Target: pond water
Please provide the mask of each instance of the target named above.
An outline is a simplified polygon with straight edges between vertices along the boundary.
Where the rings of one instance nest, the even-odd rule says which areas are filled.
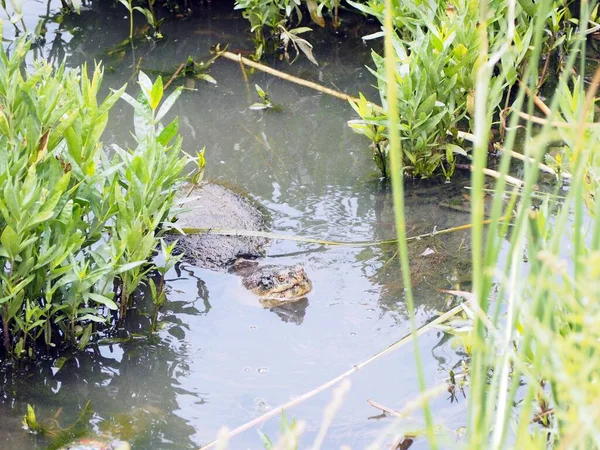
[[[331,247],[282,240],[271,243],[265,263],[302,263],[315,286],[307,301],[287,311],[264,310],[235,275],[196,268],[185,264],[168,274],[168,300],[161,313],[162,329],[156,338],[101,345],[69,359],[60,370],[49,361],[24,369],[6,368],[2,373],[0,405],[0,447],[16,449],[43,448],[46,443],[21,429],[21,419],[28,403],[35,406],[40,420],[56,417],[63,427],[72,423],[88,400],[93,408],[92,431],[130,440],[133,449],[195,449],[215,438],[221,426],[236,427],[285,402],[311,390],[387,347],[410,332],[395,246]],[[217,85],[196,81],[193,90],[186,90],[172,111],[179,117],[185,150],[192,153],[206,146],[206,178],[236,185],[265,206],[272,219],[272,232],[327,240],[368,241],[394,238],[392,199],[388,188],[380,182],[365,139],[353,133],[345,122],[355,116],[350,106],[342,101],[261,73],[251,75],[250,86],[256,83],[269,92],[281,112],[249,111],[248,106],[258,100],[253,88],[246,87],[238,64],[223,59],[215,62],[209,70]],[[197,62],[210,59],[210,47],[219,42],[237,50],[252,50],[247,23],[228,1],[202,6],[190,20],[166,21],[163,42],[140,44],[134,51],[115,47],[126,38],[128,23],[122,5],[94,1],[77,17],[60,17],[60,2],[24,1],[26,27],[33,29],[41,18],[46,20],[46,40],[34,53],[57,62],[66,56],[68,66],[104,59],[106,67],[104,89],[116,88],[128,81],[131,94],[137,92],[131,76],[137,66],[153,77],[158,72],[172,72],[191,55]],[[420,393],[411,342],[349,377],[352,385],[327,434],[323,448],[365,448],[393,422],[367,403],[367,398],[398,410]],[[267,62],[281,70],[357,96],[358,91],[377,101],[373,78],[365,66],[370,64],[370,48],[359,38],[378,29],[349,13],[341,36],[319,28],[308,37],[315,46],[318,68],[301,56],[292,66],[283,61]],[[468,230],[412,242],[410,248],[418,327],[450,307],[448,297],[438,289],[469,288],[470,247]],[[411,184],[406,195],[409,236],[469,223],[469,214],[439,205],[462,196],[468,181],[459,179],[452,185]],[[431,330],[419,340],[428,385],[441,384],[463,356],[453,349],[446,334]],[[306,422],[301,448],[309,446],[317,434],[332,391],[326,391],[288,411],[286,415]],[[455,400],[444,394],[432,402],[434,417],[451,435],[464,424],[467,404],[460,393]],[[103,141],[124,146],[131,141],[132,110],[124,101],[115,108]],[[145,334],[149,328],[151,308],[142,301],[128,324],[130,331]],[[254,428],[230,441],[230,448],[263,449]],[[261,426],[262,431],[276,440],[279,435],[278,417]],[[413,432],[425,427],[421,415],[416,415],[404,423]],[[426,442],[417,438],[412,448],[427,448]],[[12,38],[13,28],[5,23],[5,37]]]

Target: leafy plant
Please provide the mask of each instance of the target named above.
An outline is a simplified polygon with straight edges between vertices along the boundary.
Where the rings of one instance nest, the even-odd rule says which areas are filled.
[[[99,141],[108,121],[109,111],[124,93],[125,87],[112,92],[100,103],[97,99],[102,80],[102,70],[98,65],[89,79],[86,65],[76,70],[68,70],[62,65],[55,69],[43,61],[35,61],[30,74],[21,70],[31,42],[21,38],[17,42],[10,58],[0,51],[0,235],[0,311],[5,355],[33,356],[40,339],[48,347],[68,342],[81,348],[87,344],[97,326],[108,324],[118,309],[124,317],[131,292],[143,281],[151,265],[149,261],[158,241],[156,234],[161,222],[167,218],[178,184],[183,181],[182,168],[189,159],[180,157],[181,142],[176,118],[164,129],[159,123],[178,97],[178,90],[159,107],[162,96],[162,83],[159,78],[153,85],[145,75],[140,75],[144,105],[125,96],[136,107],[135,122],[136,149],[130,150],[116,148],[112,160]],[[121,281],[120,297],[114,287],[115,277]]]
[[[164,304],[166,300],[166,295],[164,281],[166,273],[178,263],[183,255],[174,255],[173,252],[177,242],[175,241],[169,244],[165,243],[164,239],[160,239],[161,249],[162,264],[156,264],[155,269],[159,275],[158,282],[158,287],[153,278],[149,278],[149,283],[153,302],[155,306],[155,310],[153,315],[151,331],[156,331],[157,325],[158,313],[160,309]]]
[[[292,63],[297,59],[301,51],[314,65],[319,65],[312,52],[312,45],[306,40],[298,36],[302,34],[313,30],[308,27],[300,27],[288,30],[281,23],[278,25],[280,32],[280,37],[286,60],[290,60],[288,49],[291,43],[297,54],[291,62]]]
[[[312,63],[317,64],[312,51],[312,45],[305,39],[298,36],[312,30],[307,27],[299,26],[303,19],[302,7],[304,6],[300,0],[236,0],[235,8],[243,11],[243,16],[250,21],[250,31],[254,34],[255,50],[254,59],[259,60],[265,54],[271,54],[281,48],[289,61],[288,47],[291,43],[296,51],[296,57],[292,61],[296,59],[301,50]],[[321,11],[326,7],[340,4],[337,0],[331,0],[331,5],[329,0],[318,5],[315,0],[305,0],[312,20],[321,27],[326,25]],[[296,21],[297,27],[291,26]]]
[[[133,13],[134,9],[133,4],[133,0],[118,0],[127,10],[129,14],[129,41],[133,43]]]
[[[250,106],[249,109],[254,110],[263,110],[275,108],[270,98],[270,95],[259,86],[260,85],[255,84],[255,89],[259,97],[260,97],[261,101],[255,103]]]
[[[428,178],[441,172],[448,180],[454,172],[457,154],[468,157],[467,151],[457,137],[459,128],[464,128],[473,121],[470,103],[475,88],[473,74],[477,67],[481,36],[477,33],[478,13],[477,4],[465,1],[447,2],[430,2],[425,8],[412,2],[395,3],[393,21],[395,32],[392,36],[398,99],[399,130],[403,154],[405,171],[413,176]],[[507,86],[515,83],[518,77],[517,69],[529,51],[532,29],[529,16],[519,9],[517,27],[513,31],[516,45],[503,55],[500,76],[493,77],[488,94],[489,102],[497,109]],[[384,176],[388,175],[387,150],[381,146],[388,138],[387,126],[388,119],[385,112],[366,107],[354,105],[361,119],[348,122],[355,131],[366,135],[372,141],[377,164]],[[383,57],[373,52],[375,67],[371,72],[376,76],[382,107],[386,109],[388,87]],[[505,24],[497,18],[502,16],[506,7],[500,2],[494,2],[489,7],[500,15],[491,20],[491,27],[498,33],[490,34],[491,48],[498,46],[506,33]],[[354,7],[383,21],[383,1],[371,0],[364,4],[351,2]],[[370,39],[381,37],[382,32],[366,37]]]
[[[376,164],[383,176],[388,176],[388,142],[385,133],[386,128],[382,121],[384,114],[382,110],[366,100],[362,93],[360,93],[358,103],[350,99],[350,104],[352,107],[361,118],[360,120],[352,120],[348,121],[348,125],[357,133],[365,136],[372,142],[373,158]]]
[[[548,108],[550,120],[543,118],[541,128],[533,129],[531,115],[523,133],[525,160],[522,187],[506,191],[507,178],[527,92],[534,91],[542,78],[538,69],[543,49],[548,15],[555,4],[544,0],[536,3],[518,2],[532,22],[531,31],[513,40],[495,22],[487,22],[491,12],[481,11],[479,25],[494,45],[484,49],[474,68],[476,90],[474,99],[475,139],[471,180],[472,256],[472,291],[464,308],[472,322],[460,330],[461,344],[470,354],[467,369],[469,382],[466,448],[517,448],[538,449],[561,448],[596,448],[600,443],[597,432],[600,365],[596,356],[599,352],[600,290],[600,243],[598,155],[600,136],[593,121],[600,83],[600,69],[596,70],[587,88],[581,80],[581,74],[573,76],[576,60],[584,50],[585,27],[579,29]],[[488,228],[484,231],[484,177],[490,134],[497,103],[489,101],[488,86],[511,84],[520,69],[523,84],[515,98],[510,98],[511,115],[499,168],[499,175],[494,187]],[[388,70],[388,123],[391,146],[392,175],[399,249],[413,333],[415,312],[408,268],[408,252],[405,240],[402,157],[397,128],[402,118],[397,115],[394,70]],[[558,140],[562,147],[553,159],[561,169],[549,192],[534,194],[541,177],[539,162]],[[431,448],[439,445],[427,398],[422,403]],[[415,337],[415,357],[422,398],[434,389],[427,385],[419,357],[419,343]],[[388,22],[385,41],[388,69],[393,65],[394,44]],[[524,55],[524,67],[496,66],[508,56]],[[581,23],[587,23],[588,3],[581,3]],[[385,12],[387,19],[393,18],[390,2]],[[451,385],[458,386],[455,374],[450,373]],[[508,211],[514,215],[509,224],[505,219]],[[531,45],[522,46],[528,33]],[[514,17],[503,15],[511,26]]]
[[[257,430],[263,444],[265,450],[283,449],[288,450],[298,450],[299,443],[298,439],[297,424],[295,419],[289,422],[284,411],[282,413],[280,420],[280,428],[281,434],[280,445],[273,444],[270,438],[266,434],[259,430]]]

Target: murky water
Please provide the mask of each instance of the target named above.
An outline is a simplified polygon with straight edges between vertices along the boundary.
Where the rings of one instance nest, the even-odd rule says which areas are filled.
[[[235,275],[184,266],[168,274],[168,299],[161,316],[163,327],[156,339],[100,346],[67,361],[60,371],[43,362],[27,370],[5,370],[2,381],[0,447],[16,449],[43,448],[44,443],[25,433],[19,423],[28,403],[36,406],[40,420],[57,415],[63,427],[72,422],[89,399],[95,412],[92,423],[97,433],[107,432],[130,441],[134,449],[195,448],[215,438],[221,426],[236,427],[278,405],[311,390],[375,354],[408,333],[409,326],[395,246],[330,247],[279,240],[270,246],[266,262],[304,264],[315,288],[306,301],[285,312],[263,309]],[[185,91],[173,111],[180,119],[185,151],[194,152],[206,145],[207,177],[240,186],[270,211],[273,232],[328,240],[369,241],[394,238],[392,201],[388,188],[380,184],[364,138],[353,133],[345,122],[355,116],[349,104],[258,72],[250,80],[268,91],[281,112],[250,111],[247,107],[258,99],[252,88],[246,87],[238,64],[220,59],[209,69],[218,85],[196,81],[194,90]],[[207,61],[211,45],[229,43],[232,49],[252,49],[245,20],[222,1],[200,10],[198,17],[164,24],[165,41],[140,45],[133,55],[130,49],[108,52],[126,37],[127,21],[123,5],[107,6],[112,2],[93,3],[80,16],[57,21],[60,2],[25,1],[25,22],[30,29],[46,16],[46,42],[36,49],[37,54],[57,61],[66,55],[68,66],[102,59],[106,62],[105,89],[118,87],[129,81],[136,66],[150,74],[173,71],[189,57]],[[399,410],[419,392],[411,343],[351,376],[352,386],[330,427],[323,448],[363,448],[392,423],[366,402],[367,398]],[[344,37],[319,29],[310,35],[320,67],[301,58],[292,66],[280,61],[269,63],[284,71],[356,95],[359,90],[377,101],[366,64],[370,64],[370,50],[359,37],[373,31],[358,17],[349,16]],[[418,326],[448,308],[447,299],[438,289],[468,288],[470,248],[467,231],[417,241],[410,244]],[[440,206],[439,202],[461,196],[461,180],[434,188],[416,184],[407,191],[407,231],[411,236],[470,222],[468,214]],[[461,356],[452,349],[445,334],[432,331],[419,340],[428,385],[442,383]],[[306,447],[315,439],[332,392],[326,391],[288,411],[286,416],[307,422],[301,446]],[[466,403],[460,395],[454,402],[444,396],[432,402],[436,420],[452,431],[463,425]],[[132,123],[132,109],[123,102],[115,108],[103,142],[127,144]],[[151,307],[142,303],[129,324],[131,330],[142,333],[149,329]],[[229,448],[263,448],[254,428],[236,437]],[[279,419],[271,419],[261,429],[275,440],[279,435]],[[424,428],[422,418],[418,414],[406,425],[411,432]],[[413,448],[427,448],[418,438]],[[6,37],[15,31],[5,23]]]

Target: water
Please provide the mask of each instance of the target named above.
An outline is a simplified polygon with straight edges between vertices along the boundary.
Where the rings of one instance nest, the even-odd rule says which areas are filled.
[[[70,359],[60,370],[45,361],[25,370],[9,368],[2,373],[0,447],[16,449],[44,448],[44,441],[28,435],[19,425],[28,403],[36,406],[39,420],[56,416],[63,427],[71,424],[89,399],[95,412],[91,422],[93,431],[129,440],[134,449],[164,448],[193,449],[215,438],[221,425],[235,428],[278,405],[311,390],[376,353],[410,332],[395,246],[330,247],[279,240],[270,246],[265,263],[301,263],[315,286],[307,301],[285,312],[262,309],[237,276],[185,266],[167,275],[168,300],[161,314],[162,328],[156,339],[102,345]],[[257,72],[247,89],[237,63],[220,59],[209,69],[218,85],[196,81],[194,90],[186,90],[173,110],[180,119],[185,151],[193,153],[206,146],[207,178],[237,185],[266,207],[272,219],[272,232],[329,240],[370,241],[395,237],[390,191],[380,183],[365,140],[345,125],[355,115],[347,103]],[[104,91],[129,82],[128,93],[137,93],[131,78],[136,65],[150,74],[173,71],[191,55],[196,60],[209,60],[211,45],[229,43],[231,49],[252,50],[245,21],[224,2],[203,7],[193,19],[167,22],[164,26],[165,41],[107,55],[108,51],[126,38],[128,23],[123,6],[92,3],[79,17],[58,18],[59,0],[48,4],[25,0],[25,24],[32,29],[46,15],[46,43],[36,49],[37,54],[57,61],[65,55],[69,66],[104,59],[106,66]],[[412,343],[408,344],[351,376],[352,386],[329,429],[323,448],[364,448],[393,422],[367,403],[367,398],[398,410],[419,393]],[[377,30],[350,14],[344,37],[320,29],[310,34],[319,68],[302,57],[292,66],[281,60],[268,63],[281,70],[355,95],[360,91],[377,101],[373,78],[364,66],[370,64],[370,50],[359,37]],[[410,248],[418,326],[448,308],[448,297],[438,289],[469,288],[470,245],[467,231],[412,242]],[[417,235],[470,222],[468,214],[439,206],[440,201],[461,197],[465,179],[454,184],[429,187],[423,184],[410,186],[407,193],[408,235]],[[441,384],[461,358],[444,333],[432,331],[419,340],[428,385]],[[318,432],[331,391],[324,392],[288,411],[286,416],[307,422],[301,445],[309,446]],[[466,402],[460,393],[454,401],[444,395],[433,402],[434,417],[451,434],[464,424]],[[132,109],[122,101],[113,111],[104,144],[131,142]],[[252,87],[255,82],[268,91],[281,112],[250,111],[247,106],[259,100]],[[130,330],[144,334],[149,328],[151,308],[142,301],[129,323]],[[229,448],[263,448],[255,429],[235,437]],[[261,429],[275,441],[279,435],[278,419],[271,419]],[[418,413],[404,424],[411,432],[425,427]],[[417,439],[412,448],[427,448],[425,440]],[[5,36],[15,31],[5,23]]]

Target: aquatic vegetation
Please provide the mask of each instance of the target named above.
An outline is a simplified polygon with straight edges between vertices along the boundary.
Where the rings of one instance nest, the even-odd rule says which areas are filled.
[[[398,97],[399,130],[405,171],[415,177],[428,178],[441,173],[448,179],[453,175],[457,156],[468,158],[468,148],[458,136],[458,131],[472,131],[474,122],[473,103],[475,88],[475,74],[479,66],[481,46],[486,44],[491,49],[500,48],[507,37],[515,42],[502,56],[496,65],[488,87],[487,100],[492,107],[490,119],[499,115],[500,134],[504,132],[501,102],[510,100],[510,88],[522,77],[523,63],[531,52],[535,7],[531,10],[524,1],[516,5],[514,13],[514,27],[508,29],[503,19],[507,13],[507,4],[503,1],[492,2],[489,6],[488,32],[485,43],[477,28],[480,21],[478,4],[464,1],[440,1],[430,3],[427,7],[413,2],[401,2],[393,5],[393,49]],[[364,134],[374,143],[376,163],[384,176],[389,174],[380,158],[387,158],[388,117],[383,110],[373,111],[363,105],[353,105],[362,119],[349,121],[350,126],[359,133]],[[572,41],[571,26],[568,22],[567,8],[563,6],[553,11],[548,20],[552,24],[551,31],[541,37],[540,47],[549,45],[547,62],[551,53],[567,47]],[[374,52],[372,57],[376,67],[370,71],[376,76],[382,106],[386,111],[389,86],[386,78],[383,57]],[[350,2],[356,8],[383,21],[383,0],[371,0],[365,4]],[[535,86],[540,87],[547,76],[546,69]],[[382,37],[382,32],[364,38],[371,39]],[[373,126],[382,132],[372,133]]]
[[[55,347],[68,342],[80,348],[85,347],[98,327],[112,324],[115,317],[123,319],[130,304],[131,294],[146,278],[153,266],[150,261],[169,213],[178,185],[184,180],[183,169],[189,158],[182,158],[177,118],[164,128],[160,122],[181,93],[177,90],[161,103],[163,92],[161,78],[152,83],[145,74],[140,74],[141,97],[137,101],[125,93],[125,87],[112,91],[101,103],[97,99],[103,76],[100,66],[96,66],[90,79],[86,66],[71,71],[62,65],[55,69],[45,61],[36,61],[30,73],[23,71],[23,61],[31,43],[21,37],[9,57],[3,49],[0,53],[0,183],[0,298],[4,357],[34,357],[38,346]],[[107,123],[109,112],[120,97],[134,106],[135,149],[123,149],[115,146],[110,153],[99,142]]]
[[[253,104],[249,106],[249,109],[254,110],[263,110],[275,108],[268,93],[262,89],[259,85],[255,84],[255,89],[260,99],[260,101]]]
[[[264,54],[273,54],[280,46],[288,59],[287,49],[291,42],[298,55],[301,50],[309,60],[315,64],[318,64],[312,53],[312,45],[304,39],[298,36],[312,29],[306,27],[291,27],[295,21],[299,26],[303,19],[303,8],[307,8],[314,23],[322,27],[325,27],[325,20],[322,14],[323,9],[334,10],[334,28],[339,25],[338,9],[340,0],[326,0],[318,3],[314,0],[305,0],[305,4],[300,0],[236,0],[235,9],[242,10],[243,15],[250,23],[250,31],[254,34],[255,49],[254,58],[259,61]]]
[[[576,69],[576,55],[585,51],[585,26],[578,30],[565,61],[564,71],[548,107],[535,99],[547,116],[539,119],[523,112],[525,97],[535,90],[541,79],[539,70],[548,16],[555,5],[550,1],[536,3],[530,38],[532,45],[521,76],[523,83],[510,107],[511,111],[499,170],[501,175],[495,185],[489,230],[483,232],[484,204],[484,175],[493,116],[498,105],[490,102],[486,88],[501,76],[509,82],[514,74],[509,71],[495,72],[495,65],[521,43],[500,33],[505,44],[490,47],[475,70],[473,171],[471,189],[473,284],[471,292],[460,294],[469,300],[462,306],[471,323],[453,330],[469,355],[464,368],[468,386],[467,448],[592,448],[600,445],[596,431],[599,363],[597,359],[600,286],[598,268],[600,245],[598,158],[596,150],[600,144],[595,108],[600,84],[600,68],[586,86],[581,82],[585,61]],[[395,109],[395,87],[391,87],[389,109],[392,162],[401,163],[392,173],[396,202],[400,249],[404,264],[408,262],[402,234],[404,218],[402,191],[401,148],[395,129],[402,122]],[[524,183],[521,188],[505,191],[518,122],[526,119]],[[542,175],[539,164],[556,141],[561,142],[561,150],[551,158],[558,163],[553,192],[533,194]],[[436,389],[425,384],[418,347],[414,344],[430,446],[435,448],[438,441],[429,411],[427,395]],[[481,33],[497,33],[482,11],[480,22]],[[386,55],[395,51],[389,27],[386,31]],[[397,85],[388,60],[387,87]],[[588,5],[581,3],[580,18],[586,18],[589,12]],[[454,390],[460,385],[452,372],[450,383]],[[504,219],[507,212],[514,214],[510,223]],[[410,299],[411,322],[414,318],[414,307]],[[534,131],[533,120],[544,126]],[[391,18],[392,10],[386,9],[386,18]],[[403,270],[404,278],[409,279],[408,270]],[[568,190],[563,184],[568,179]]]
[[[82,408],[74,422],[68,426],[64,427],[60,426],[58,420],[62,410],[60,409],[54,417],[45,419],[41,421],[38,420],[34,407],[28,404],[27,407],[27,412],[23,419],[23,427],[32,433],[37,434],[50,439],[50,443],[46,448],[52,450],[60,448],[76,439],[85,435],[87,431],[87,427],[94,412],[91,406],[91,402],[87,401]]]
[[[266,434],[259,430],[257,430],[265,450],[272,450],[278,448],[284,448],[287,450],[297,450],[299,443],[299,434],[298,425],[294,417],[290,422],[287,418],[285,411],[282,411],[280,419],[280,423],[281,439],[277,444],[273,444],[272,440]]]

